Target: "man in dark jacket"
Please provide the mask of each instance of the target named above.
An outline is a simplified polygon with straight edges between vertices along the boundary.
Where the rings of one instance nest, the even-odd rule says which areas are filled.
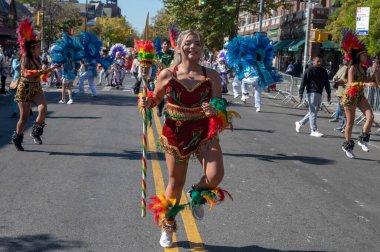
[[[296,128],[296,132],[300,132],[301,127],[310,121],[310,127],[311,131],[310,135],[314,137],[321,137],[324,135],[318,131],[317,126],[317,115],[321,105],[323,88],[326,90],[328,97],[327,97],[329,102],[331,99],[331,90],[327,71],[321,65],[321,57],[315,57],[313,61],[313,65],[306,69],[304,73],[301,85],[299,89],[299,99],[301,103],[303,96],[304,90],[306,87],[307,95],[307,99],[309,107],[309,111],[304,118],[299,121],[295,121]]]

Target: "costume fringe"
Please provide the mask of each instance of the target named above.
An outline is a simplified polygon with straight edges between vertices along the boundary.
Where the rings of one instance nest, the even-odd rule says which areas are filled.
[[[176,199],[166,199],[165,195],[161,194],[159,195],[150,197],[151,202],[148,206],[148,208],[154,215],[154,222],[159,225],[159,221],[165,218],[175,218],[176,215],[181,211],[185,209],[186,205],[176,205]]]
[[[233,130],[232,118],[234,117],[241,118],[240,114],[238,112],[234,111],[227,111],[228,102],[223,98],[214,98],[210,100],[210,105],[213,106],[216,112],[214,116],[210,117],[209,131],[208,136],[211,136],[221,132],[226,128],[229,127]]]

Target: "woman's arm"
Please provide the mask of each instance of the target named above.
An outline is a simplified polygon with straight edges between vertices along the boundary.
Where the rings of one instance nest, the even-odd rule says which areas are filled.
[[[172,72],[167,69],[164,69],[160,74],[157,79],[157,81],[155,85],[155,88],[151,96],[143,98],[144,97],[140,97],[139,105],[143,107],[152,107],[152,104],[159,104],[162,100],[165,95],[165,87],[172,77]]]
[[[355,67],[353,66],[351,66],[348,71],[348,79],[347,84],[352,84],[354,81],[354,75],[356,71]]]

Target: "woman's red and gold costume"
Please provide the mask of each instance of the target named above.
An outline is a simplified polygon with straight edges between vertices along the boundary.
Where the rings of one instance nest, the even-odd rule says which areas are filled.
[[[205,114],[201,106],[203,102],[211,102],[212,86],[210,81],[207,77],[205,68],[203,68],[204,80],[199,82],[190,90],[179,80],[177,78],[177,65],[173,70],[173,76],[165,87],[165,93],[168,101],[165,113],[166,118],[161,137],[160,136],[159,142],[162,150],[175,156],[180,161],[185,161],[193,154],[197,155],[200,146],[218,136],[216,131],[210,134],[209,130],[210,126],[210,120]]]

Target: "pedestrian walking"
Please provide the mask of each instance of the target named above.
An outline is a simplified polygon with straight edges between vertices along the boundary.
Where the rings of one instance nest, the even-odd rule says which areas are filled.
[[[351,59],[352,61],[348,71],[348,81],[344,90],[341,103],[344,107],[347,120],[345,131],[345,140],[342,146],[342,149],[348,158],[355,158],[353,151],[355,142],[351,138],[355,116],[356,108],[359,108],[365,116],[366,120],[363,126],[362,131],[358,138],[358,144],[364,152],[369,152],[368,144],[370,137],[370,133],[374,117],[372,109],[364,95],[364,86],[377,87],[377,83],[367,78],[366,71],[366,66],[368,59],[367,51],[365,45],[349,30],[345,30],[343,36],[342,47],[345,52],[347,57]]]
[[[299,89],[299,102],[302,102],[305,88],[307,92],[307,99],[309,110],[307,114],[299,121],[295,121],[296,128],[296,132],[299,133],[301,128],[309,121],[311,131],[310,136],[317,137],[321,137],[324,135],[318,131],[317,122],[317,117],[320,107],[322,100],[322,93],[325,88],[327,95],[327,99],[330,103],[331,99],[331,90],[327,72],[322,66],[322,58],[318,56],[313,59],[313,65],[309,66],[305,71],[303,76],[301,85]]]
[[[348,60],[344,58],[343,59],[339,69],[332,79],[334,83],[334,86],[333,86],[336,90],[336,95],[338,99],[338,101],[334,118],[329,122],[338,122],[340,117],[341,119],[342,117],[342,122],[341,127],[334,129],[339,131],[344,132],[345,124],[346,122],[344,110],[343,106],[341,104],[341,100],[343,93],[343,91],[348,80]]]
[[[202,166],[204,174],[188,193],[190,207],[196,219],[202,219],[204,214],[203,205],[207,202],[212,204],[222,201],[225,191],[217,187],[222,181],[224,174],[222,151],[218,139],[218,132],[226,126],[227,118],[219,117],[219,109],[225,110],[227,103],[225,99],[221,98],[221,81],[219,75],[216,71],[202,67],[199,63],[203,49],[203,44],[198,33],[191,30],[183,31],[178,37],[173,66],[163,70],[158,77],[154,92],[149,92],[148,97],[139,99],[139,105],[146,108],[151,108],[160,103],[163,97],[167,96],[166,118],[159,142],[162,149],[165,153],[169,176],[169,180],[165,195],[158,195],[152,198],[152,203],[148,206],[154,213],[156,220],[162,228],[160,243],[162,247],[172,247],[172,237],[177,228],[175,216],[188,205],[179,205],[182,190],[184,186],[190,157],[195,155]],[[216,127],[215,122],[220,120],[226,122]]]

